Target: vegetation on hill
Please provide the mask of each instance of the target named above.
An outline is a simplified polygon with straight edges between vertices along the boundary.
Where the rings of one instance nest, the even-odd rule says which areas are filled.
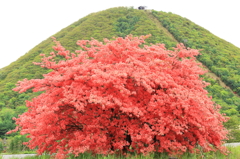
[[[236,94],[240,95],[240,49],[210,33],[210,32],[187,19],[174,14],[160,11],[152,11],[136,10],[132,8],[118,7],[91,14],[77,21],[53,35],[57,40],[61,42],[64,47],[72,52],[80,48],[76,44],[77,40],[94,38],[101,41],[105,38],[110,38],[120,36],[124,37],[125,35],[130,34],[137,36],[151,34],[153,35],[148,39],[146,44],[153,43],[164,43],[168,49],[180,42],[191,48],[202,49],[201,54],[198,58],[211,72],[203,78],[212,84],[206,88],[214,101],[222,106],[221,112],[232,118],[226,124],[227,128],[232,131],[231,135],[235,137],[228,141],[240,141],[240,132],[238,128],[240,117],[239,113],[240,109],[240,98]],[[40,53],[49,54],[52,50],[53,43],[50,37],[36,46],[23,56],[8,66],[0,69],[0,138],[6,137],[5,132],[13,128],[14,124],[11,118],[23,113],[26,109],[24,100],[28,100],[37,95],[30,90],[22,94],[11,91],[15,86],[16,82],[25,78],[29,79],[38,78],[42,78],[42,74],[47,73],[46,69],[33,65],[32,62],[40,62],[41,58],[39,55]],[[212,78],[211,73],[216,75],[220,78]],[[221,85],[222,80],[227,86]]]
[[[205,65],[214,73],[221,78],[223,82],[227,85],[235,92],[240,95],[240,49],[237,47],[224,40],[219,38],[211,33],[205,29],[193,23],[189,20],[181,17],[175,14],[153,11],[153,15],[160,21],[162,22],[163,26],[167,28],[178,41],[185,44],[186,46],[191,48],[202,49],[202,55],[198,59]]]

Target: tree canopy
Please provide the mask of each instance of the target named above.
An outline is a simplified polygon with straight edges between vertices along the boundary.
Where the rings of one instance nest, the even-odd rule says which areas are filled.
[[[80,40],[76,43],[82,48],[73,53],[67,50],[55,39],[56,46],[53,47],[56,52],[50,52],[51,56],[42,55],[42,62],[34,63],[52,71],[43,75],[43,79],[35,79],[19,81],[15,91],[24,92],[30,89],[34,92],[44,92],[27,103],[28,110],[15,120],[18,126],[14,131],[20,130],[22,134],[27,134],[30,139],[28,143],[30,148],[37,148],[40,154],[46,151],[57,154],[56,158],[63,158],[70,153],[77,155],[86,151],[91,151],[95,153],[107,154],[116,152],[133,151],[139,153],[158,152],[181,153],[187,150],[192,151],[199,145],[206,151],[217,150],[225,151],[222,145],[228,131],[223,127],[223,123],[228,119],[219,112],[220,107],[213,102],[204,88],[208,85],[200,76],[204,74],[201,63],[196,62],[195,57],[199,54],[198,50],[187,48],[182,44],[178,44],[174,50],[167,50],[163,44],[143,45],[147,36],[136,37],[128,36],[124,38],[120,37],[113,40],[105,39],[103,43],[96,40]],[[65,58],[62,60],[54,60],[60,56]]]

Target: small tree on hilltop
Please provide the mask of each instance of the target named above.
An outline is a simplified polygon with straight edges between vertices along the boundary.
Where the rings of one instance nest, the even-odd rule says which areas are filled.
[[[208,92],[203,88],[208,85],[198,76],[205,73],[200,64],[195,61],[195,56],[199,54],[197,50],[185,48],[181,43],[173,50],[166,50],[163,43],[149,46],[143,46],[144,40],[147,36],[136,37],[128,36],[124,38],[117,38],[112,41],[105,39],[103,43],[96,40],[81,40],[76,43],[83,49],[72,53],[64,49],[59,42],[54,39],[56,44],[54,48],[58,53],[51,52],[51,56],[47,57],[43,54],[42,62],[34,64],[53,70],[49,73],[44,75],[44,79],[36,79],[19,81],[15,90],[21,93],[32,88],[34,92],[43,91],[44,93],[27,102],[28,111],[21,115],[16,120],[17,127],[14,131],[20,130],[22,134],[27,134],[30,139],[28,146],[32,148],[38,148],[39,155],[44,152],[57,153],[57,158],[64,158],[67,154],[72,153],[76,155],[88,151],[95,153],[108,154],[116,152],[133,151],[140,153],[156,152],[181,153],[187,150],[191,152],[200,146],[206,151],[219,150],[223,151],[222,140],[226,139],[227,130],[223,126],[222,122],[226,122],[226,118],[219,113],[219,106],[215,105],[207,95]],[[60,55],[66,59],[58,62],[53,59]]]

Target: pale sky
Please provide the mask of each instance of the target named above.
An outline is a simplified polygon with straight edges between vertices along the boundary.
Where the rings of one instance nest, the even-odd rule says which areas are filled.
[[[239,47],[240,47],[240,11],[239,0],[159,0],[121,0],[117,1],[113,0],[36,0],[0,0],[0,68],[5,67],[26,53],[38,44],[67,26],[93,12],[96,12],[110,8],[121,6],[133,6],[135,9],[139,6],[147,6],[147,9],[152,9],[159,11],[171,12],[186,18],[203,27],[219,37]]]

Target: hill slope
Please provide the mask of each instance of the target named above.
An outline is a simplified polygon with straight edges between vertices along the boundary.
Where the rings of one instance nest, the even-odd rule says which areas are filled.
[[[91,37],[101,41],[105,38],[110,38],[120,36],[124,37],[129,34],[136,36],[152,34],[146,43],[164,43],[169,50],[178,43],[183,43],[188,47],[199,49],[203,49],[200,56],[198,58],[211,72],[204,77],[206,81],[210,82],[212,85],[207,88],[214,101],[222,106],[222,112],[232,117],[232,121],[225,125],[230,129],[236,128],[239,123],[240,98],[236,94],[240,95],[240,49],[222,39],[217,37],[206,30],[187,19],[171,13],[167,13],[160,11],[152,11],[136,10],[132,8],[118,7],[91,14],[75,22],[54,35],[61,44],[72,52],[78,48],[75,41],[82,39],[91,39]],[[39,62],[41,58],[38,54],[43,53],[48,54],[52,51],[53,42],[49,37],[16,61],[12,63],[8,66],[0,69],[0,137],[3,137],[5,132],[13,127],[13,123],[9,117],[15,116],[25,111],[24,101],[32,98],[35,94],[29,91],[23,94],[19,94],[10,90],[15,86],[16,82],[25,78],[31,79],[34,78],[42,78],[42,74],[47,73],[47,70],[32,64],[32,62]],[[7,125],[2,128],[1,125]],[[4,115],[8,112],[8,116]]]

